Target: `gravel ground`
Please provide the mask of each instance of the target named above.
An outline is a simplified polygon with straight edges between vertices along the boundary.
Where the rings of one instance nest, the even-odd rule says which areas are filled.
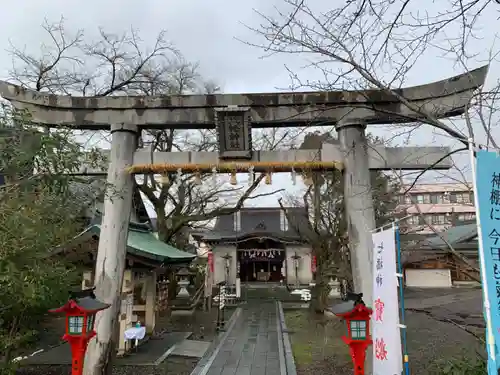
[[[196,365],[198,359],[176,357],[164,362],[161,366],[114,366],[112,372],[113,375],[161,375],[167,374],[184,375],[189,375]],[[24,368],[16,372],[17,374],[30,375],[67,375],[71,373],[71,369],[70,366],[40,366],[35,368]]]
[[[166,332],[194,332],[190,339],[206,341],[212,341],[216,334],[215,326],[217,317],[217,309],[212,309],[210,313],[200,311],[196,311],[193,316],[159,317],[157,321],[157,329],[159,335]],[[175,356],[169,356],[160,366],[113,366],[113,375],[161,375],[165,374],[188,375],[190,374],[198,362],[198,359]],[[61,323],[56,320],[46,321],[45,329],[41,335],[38,344],[36,348],[47,347],[60,341],[61,333],[55,333],[59,329],[65,329],[60,327]],[[69,366],[39,366],[35,367],[25,367],[18,369],[17,373],[21,375],[68,375],[71,371]],[[226,312],[226,321],[230,319],[233,309]],[[29,352],[34,351],[30,348]]]
[[[338,320],[314,315],[307,310],[291,310],[285,312],[287,327],[291,332],[290,336],[296,362],[298,375],[308,375],[312,373],[316,375],[352,375],[352,363],[347,347],[340,338],[345,332],[344,324]],[[474,337],[453,324],[438,321],[422,313],[410,312],[405,315],[408,328],[408,353],[412,372],[418,370],[418,375],[435,375],[447,359],[469,356],[474,357],[474,349],[481,350]]]
[[[479,295],[481,294],[481,288],[473,287],[464,287],[462,288],[405,288],[404,293],[405,299],[422,298],[430,298],[440,296],[444,296],[452,294],[455,295],[459,295],[463,293],[469,293],[474,290],[477,290]]]
[[[157,318],[157,329],[159,333],[170,332],[175,332],[184,331],[193,333],[189,339],[207,341],[212,341],[216,334],[217,309],[212,307],[210,313],[199,310],[196,311],[193,316],[184,316],[162,317]],[[226,309],[224,316],[226,322],[229,320],[234,309]]]

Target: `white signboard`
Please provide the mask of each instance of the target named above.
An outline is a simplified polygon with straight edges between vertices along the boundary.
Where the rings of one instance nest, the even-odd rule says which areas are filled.
[[[221,309],[221,310],[225,307],[226,299],[226,287],[221,285],[219,295],[220,300],[219,305],[219,309]]]
[[[307,302],[311,300],[311,293],[309,289],[296,289],[291,292],[292,295],[300,295],[301,300]]]
[[[373,246],[373,296],[372,307],[373,311],[372,318],[373,360],[373,375],[400,375],[402,371],[402,353],[399,320],[398,295],[398,281],[396,269],[396,253],[395,228],[391,228],[387,230],[372,234]]]
[[[128,323],[132,323],[133,313],[133,309],[134,295],[132,294],[128,294],[126,298],[126,322]]]

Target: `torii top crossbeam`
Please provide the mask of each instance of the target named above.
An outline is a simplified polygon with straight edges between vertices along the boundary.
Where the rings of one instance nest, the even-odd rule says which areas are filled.
[[[245,108],[252,128],[283,127],[310,125],[334,125],[341,121],[368,124],[402,123],[415,121],[422,117],[418,111],[424,111],[438,119],[459,115],[463,113],[475,90],[482,86],[489,66],[484,66],[467,73],[429,84],[395,90],[396,95],[382,90],[241,94],[150,96],[78,97],[56,95],[38,92],[0,81],[0,95],[11,102],[17,109],[28,109],[34,122],[50,126],[66,125],[87,130],[101,130],[110,129],[110,124],[131,123],[143,128],[199,129],[216,127],[217,108]],[[413,110],[401,103],[398,95],[404,98],[412,104]]]

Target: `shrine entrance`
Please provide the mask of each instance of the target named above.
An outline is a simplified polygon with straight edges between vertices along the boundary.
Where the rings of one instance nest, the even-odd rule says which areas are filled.
[[[269,239],[255,239],[242,242],[237,246],[237,257],[240,281],[246,283],[278,283],[284,279],[286,274],[285,267],[286,252],[282,243]]]
[[[255,249],[253,250],[238,250],[239,274],[242,282],[267,282],[278,283],[284,279],[285,250],[277,249]]]

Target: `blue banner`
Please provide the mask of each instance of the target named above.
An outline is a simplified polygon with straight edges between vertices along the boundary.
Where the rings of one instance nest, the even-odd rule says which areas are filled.
[[[500,344],[500,155],[496,152],[492,152],[480,150],[476,152],[477,162],[477,169],[476,186],[477,192],[479,217],[482,237],[482,248],[484,255],[484,275],[487,285],[487,294],[490,305],[490,319],[488,319],[487,312],[484,311],[486,324],[490,326],[490,330],[491,334],[486,333],[487,348],[489,356],[488,365],[488,374],[493,375],[497,375],[497,371],[499,367],[498,348]],[[492,359],[492,353],[496,357],[496,361]]]

